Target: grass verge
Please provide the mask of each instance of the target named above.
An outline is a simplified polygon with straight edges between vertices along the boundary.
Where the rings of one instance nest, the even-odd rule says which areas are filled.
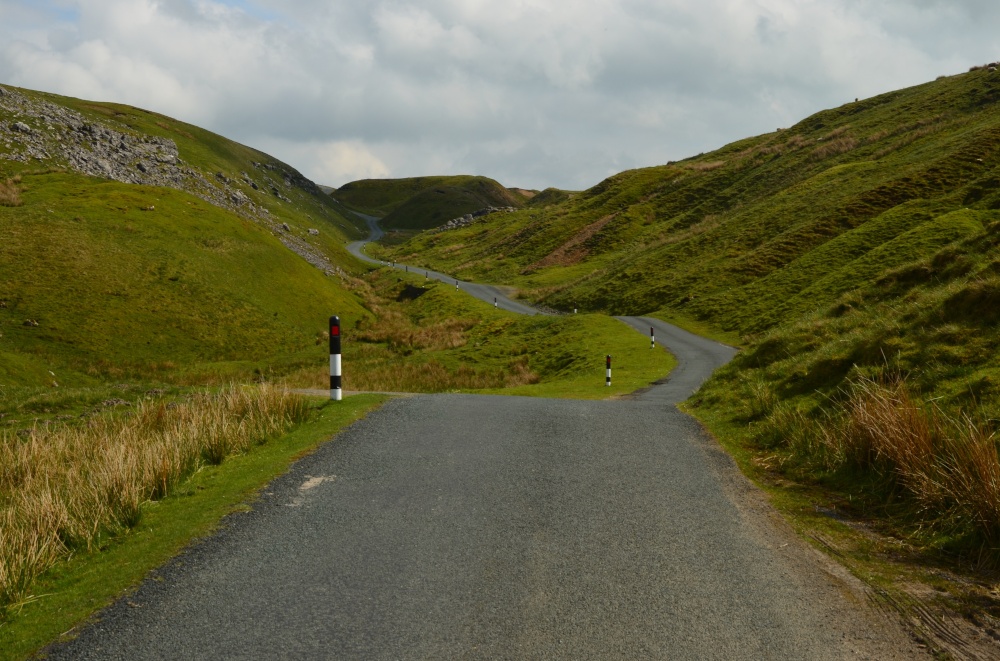
[[[767,493],[771,503],[804,539],[845,567],[871,589],[871,597],[886,610],[898,612],[903,624],[936,658],[994,658],[1000,651],[993,633],[1000,622],[1000,586],[992,543],[996,499],[990,492],[996,483],[996,450],[992,440],[982,438],[968,417],[960,421],[916,402],[902,384],[861,381],[845,394],[844,410],[809,419],[766,395],[711,382],[681,407],[704,424],[748,477]],[[711,399],[725,396],[729,404],[722,407]]]
[[[41,575],[32,585],[31,591],[0,623],[0,660],[21,659],[47,644],[71,633],[77,623],[108,604],[139,581],[152,569],[161,565],[194,539],[212,532],[224,516],[240,510],[259,488],[284,472],[291,463],[385,401],[383,396],[366,395],[351,397],[337,404],[318,400],[310,403],[311,418],[277,440],[255,447],[247,453],[230,457],[220,465],[207,465],[178,483],[172,494],[162,500],[143,504],[140,524],[115,536],[102,536],[88,549],[82,548]]]
[[[382,269],[374,271],[358,282],[356,292],[374,316],[342,329],[344,340],[344,389],[358,391],[419,392],[466,392],[553,397],[600,399],[633,392],[667,376],[677,362],[667,351],[650,350],[648,338],[609,316],[595,314],[526,316],[500,310],[450,286],[415,274]],[[317,365],[291,374],[284,383],[297,388],[327,388],[328,368]],[[604,386],[605,355],[613,355],[613,387]]]

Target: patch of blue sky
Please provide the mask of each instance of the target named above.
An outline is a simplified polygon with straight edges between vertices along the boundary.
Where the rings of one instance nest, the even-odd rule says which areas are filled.
[[[48,22],[71,23],[77,23],[81,15],[76,3],[65,0],[15,0],[14,4],[20,7],[22,16],[35,16],[36,20],[42,19]]]

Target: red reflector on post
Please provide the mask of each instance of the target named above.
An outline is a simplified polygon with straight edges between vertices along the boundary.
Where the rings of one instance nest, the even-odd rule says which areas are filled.
[[[331,335],[335,336],[339,336],[340,335],[340,331],[339,326],[335,326],[331,327]]]

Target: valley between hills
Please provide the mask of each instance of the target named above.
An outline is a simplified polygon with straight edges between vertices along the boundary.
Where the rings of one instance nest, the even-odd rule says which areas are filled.
[[[384,402],[383,394],[358,395],[349,412],[290,395],[288,389],[323,389],[327,381],[327,317],[338,313],[345,329],[344,388],[353,392],[470,393],[582,399],[622,398],[663,378],[677,362],[613,316],[649,316],[741,350],[680,407],[702,423],[798,533],[864,583],[870,599],[902,622],[928,652],[951,658],[986,658],[997,653],[1000,469],[996,440],[1000,401],[1000,74],[988,66],[826,110],[785,128],[661,166],[622,172],[584,191],[518,189],[478,175],[359,181],[326,190],[267,154],[149,110],[0,86],[0,527],[0,647],[22,659],[113,599],[232,511],[302,454]],[[179,416],[225,431],[241,418],[261,421],[238,442],[220,430],[168,468],[158,456],[123,457],[107,483],[78,499],[80,486],[107,468],[74,469],[68,454],[42,458],[57,436],[75,449],[141,421],[157,444],[180,428]],[[188,494],[193,503],[207,487],[219,501],[197,505],[215,516],[185,530],[179,512],[172,541],[136,560],[130,574],[98,596],[80,576],[113,556],[134,559],[141,529]],[[548,315],[517,316],[423,277],[420,268],[507,289]],[[385,235],[367,254],[413,271],[366,265],[346,248],[369,234],[364,216],[378,217]],[[254,480],[237,476],[289,433],[303,439]],[[612,348],[619,361],[613,388],[604,387],[603,358]],[[225,495],[196,481],[207,478],[232,485]]]

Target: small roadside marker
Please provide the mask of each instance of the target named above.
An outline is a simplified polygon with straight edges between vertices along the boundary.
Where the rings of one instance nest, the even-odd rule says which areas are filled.
[[[329,346],[330,350],[330,386],[331,400],[336,401],[342,401],[341,375],[341,344],[340,321],[338,316],[331,316],[330,321]]]
[[[611,386],[611,361],[612,357],[610,354],[606,356],[606,386],[609,387]]]
[[[650,330],[650,341],[651,339],[650,349],[655,348],[655,340],[654,329],[651,325]]]

